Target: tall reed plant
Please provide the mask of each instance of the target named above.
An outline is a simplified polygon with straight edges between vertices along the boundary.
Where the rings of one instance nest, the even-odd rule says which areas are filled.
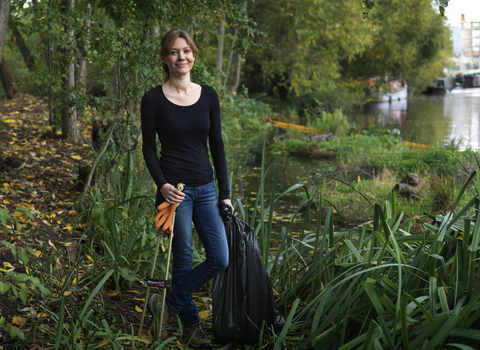
[[[476,349],[480,347],[480,278],[476,272],[479,267],[480,217],[479,183],[480,171],[474,171],[457,194],[450,211],[444,215],[424,213],[432,222],[423,224],[424,233],[410,234],[412,219],[404,220],[403,212],[397,212],[397,202],[394,192],[382,203],[373,205],[374,216],[371,224],[341,232],[335,232],[332,208],[328,208],[325,221],[319,213],[316,227],[311,227],[308,209],[303,215],[304,229],[301,235],[291,235],[290,226],[281,228],[272,226],[273,207],[278,197],[275,184],[270,195],[263,194],[267,180],[277,175],[269,175],[262,160],[262,177],[255,203],[248,202],[243,213],[251,212],[250,223],[257,233],[265,264],[278,297],[277,302],[285,314],[286,323],[282,333],[275,335],[267,329],[263,329],[263,337],[257,348],[320,349]],[[324,205],[321,193],[317,192],[308,196],[295,212],[291,223],[300,216],[300,208],[316,200],[320,208]],[[278,249],[271,249],[271,241],[274,231],[281,232],[282,239]],[[474,188],[477,194],[469,199],[470,188]],[[288,191],[302,188],[301,183],[291,187]]]

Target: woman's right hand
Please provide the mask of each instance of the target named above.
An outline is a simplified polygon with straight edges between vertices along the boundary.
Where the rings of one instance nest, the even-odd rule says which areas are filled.
[[[177,203],[181,203],[186,195],[184,193],[178,190],[172,185],[168,183],[165,183],[160,190],[162,195],[166,201],[167,202],[171,204]]]

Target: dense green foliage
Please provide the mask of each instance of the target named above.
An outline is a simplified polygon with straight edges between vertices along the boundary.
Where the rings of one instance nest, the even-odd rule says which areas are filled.
[[[386,0],[375,3],[374,13],[364,20],[362,10],[372,8],[374,2],[353,0],[334,2],[325,0],[287,1],[259,0],[249,3],[246,11],[242,0],[213,1],[187,1],[138,2],[126,0],[118,1],[77,1],[73,13],[65,12],[62,0],[30,2],[19,1],[13,6],[11,19],[20,30],[35,62],[35,72],[28,71],[15,45],[15,36],[8,34],[6,44],[6,58],[21,91],[50,96],[56,106],[75,104],[81,112],[85,106],[97,107],[105,118],[121,109],[127,99],[130,106],[141,97],[146,90],[162,81],[163,72],[159,67],[159,36],[171,28],[180,27],[192,33],[200,49],[200,59],[192,74],[196,82],[214,84],[219,90],[224,84],[212,77],[228,74],[226,88],[235,80],[236,53],[244,55],[241,80],[253,95],[263,93],[276,100],[274,107],[283,110],[277,99],[303,106],[314,106],[316,98],[328,110],[362,105],[387,89],[386,81],[397,78],[407,81],[410,91],[420,91],[442,74],[451,53],[450,34],[443,17],[439,16],[429,0],[416,1]],[[87,59],[88,71],[87,87],[74,87],[75,101],[68,101],[68,89],[63,88],[66,64],[73,61],[78,65],[81,59]],[[101,84],[114,100],[105,101],[84,94],[83,89]],[[76,35],[71,43],[67,41],[65,29],[72,25]],[[48,51],[49,39],[53,46],[52,69],[49,68]],[[222,20],[226,25],[224,39],[220,38],[219,25]],[[222,72],[215,71],[215,63],[220,53]],[[218,53],[218,40],[225,42],[223,52]]]
[[[308,104],[315,98],[323,102],[328,109],[339,107],[345,108],[360,105],[376,97],[376,93],[386,90],[385,82],[395,78],[407,81],[410,91],[420,91],[442,74],[448,58],[451,57],[450,31],[445,25],[444,18],[437,15],[429,0],[384,0],[375,4],[375,14],[365,21],[355,0],[334,2],[326,0],[278,1],[259,0],[255,3],[252,15],[261,30],[270,34],[262,42],[275,44],[273,49],[266,48],[250,51],[247,56],[247,67],[245,71],[246,84],[252,92],[266,92],[284,98],[303,101]],[[374,90],[367,79],[375,79]]]

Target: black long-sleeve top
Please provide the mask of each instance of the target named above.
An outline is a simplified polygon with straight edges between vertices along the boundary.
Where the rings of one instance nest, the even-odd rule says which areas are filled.
[[[220,201],[229,198],[228,179],[224,146],[221,127],[220,105],[217,92],[211,86],[203,85],[199,101],[189,106],[183,106],[177,105],[167,99],[161,85],[150,90],[143,96],[141,106],[141,118],[143,142],[143,153],[146,164],[159,190],[166,182],[175,185],[180,182],[195,187],[205,185],[213,180],[213,172],[209,159],[207,143],[207,139],[217,175]],[[156,134],[158,134],[161,145],[161,155],[159,160],[156,150]]]

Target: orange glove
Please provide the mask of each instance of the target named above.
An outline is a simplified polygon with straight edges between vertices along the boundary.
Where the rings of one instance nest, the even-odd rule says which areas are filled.
[[[154,219],[155,227],[158,228],[157,235],[158,237],[163,230],[167,234],[171,234],[173,227],[173,220],[174,214],[178,204],[172,204],[165,202],[157,207],[158,212]],[[173,233],[172,236],[173,238]]]

